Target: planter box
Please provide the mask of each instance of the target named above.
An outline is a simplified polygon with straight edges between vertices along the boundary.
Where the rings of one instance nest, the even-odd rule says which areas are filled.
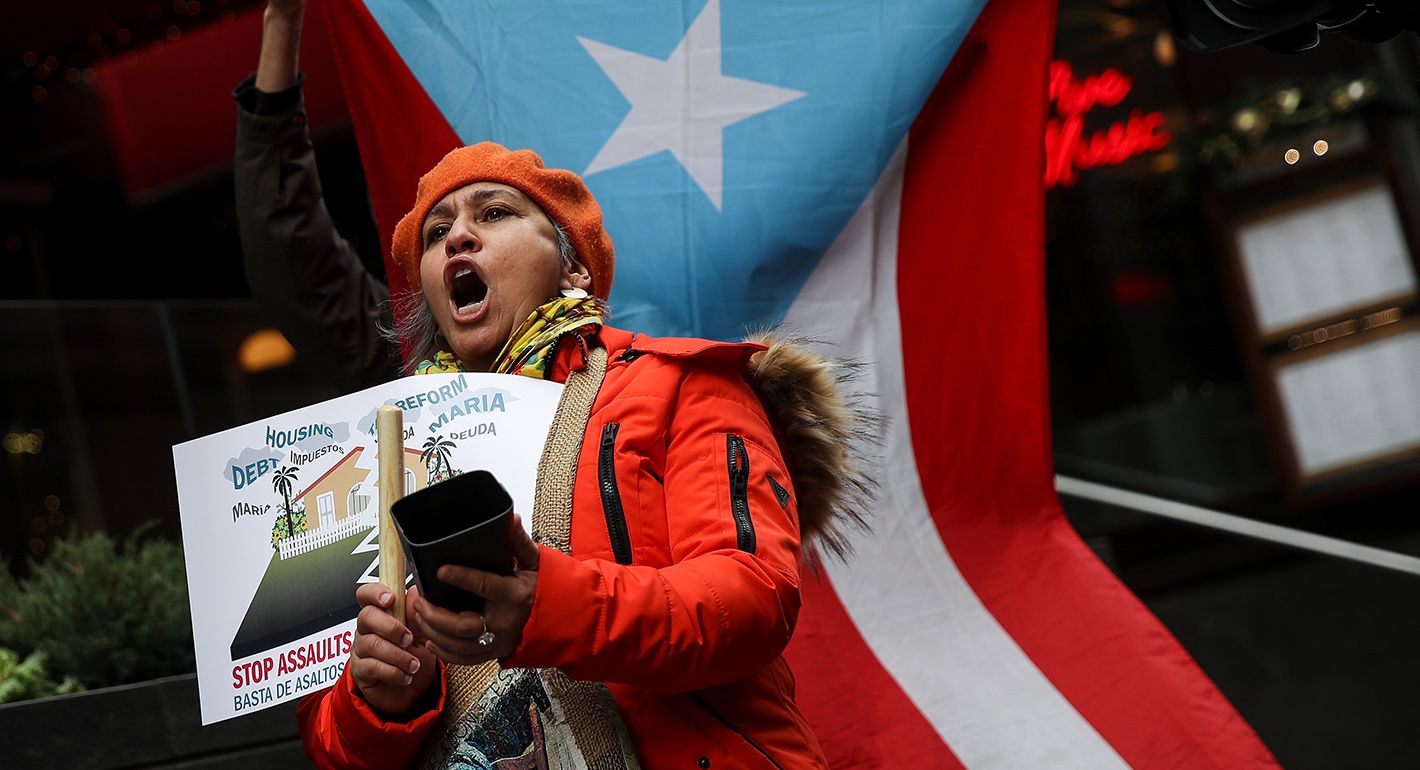
[[[300,746],[295,717],[295,702],[275,706],[254,714],[203,727],[200,718],[195,674],[189,674],[146,682],[0,706],[0,742],[4,747],[3,766],[8,770],[46,770],[60,767],[76,770],[115,770],[126,768],[204,770],[259,767],[265,770],[311,767]]]

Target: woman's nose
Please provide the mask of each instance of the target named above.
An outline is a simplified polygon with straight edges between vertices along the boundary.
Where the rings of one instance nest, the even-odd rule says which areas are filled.
[[[460,215],[452,224],[445,239],[446,251],[448,256],[471,251],[477,251],[480,247],[480,243],[471,225],[470,217]]]

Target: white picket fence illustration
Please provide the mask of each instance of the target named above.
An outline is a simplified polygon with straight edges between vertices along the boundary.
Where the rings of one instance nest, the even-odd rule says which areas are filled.
[[[358,515],[346,518],[332,527],[306,532],[280,541],[278,545],[279,559],[284,560],[319,548],[373,528],[376,522],[373,509],[368,509]]]

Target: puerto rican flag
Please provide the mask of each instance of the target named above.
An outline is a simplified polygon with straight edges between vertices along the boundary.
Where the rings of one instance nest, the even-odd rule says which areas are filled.
[[[603,207],[619,258],[612,304],[617,325],[654,334],[739,338],[748,326],[786,323],[874,363],[864,387],[889,417],[877,518],[847,564],[828,561],[823,577],[804,579],[804,610],[790,653],[802,705],[836,768],[1272,768],[1276,760],[1160,623],[1097,561],[1065,521],[1055,494],[1049,436],[1043,269],[1043,134],[1055,4],[1043,0],[917,0],[764,2],[752,0],[505,2],[461,0],[366,0],[321,4],[359,142],[378,224],[386,236],[410,205],[418,176],[455,146],[487,139],[537,150],[549,164],[581,172]]]

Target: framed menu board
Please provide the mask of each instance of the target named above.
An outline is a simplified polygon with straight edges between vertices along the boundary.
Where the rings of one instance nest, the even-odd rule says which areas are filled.
[[[1324,479],[1386,461],[1420,455],[1420,321],[1411,320],[1367,335],[1347,337],[1326,348],[1321,347],[1272,359],[1268,366],[1286,422],[1298,479],[1305,481]]]
[[[1256,335],[1265,340],[1281,338],[1296,330],[1309,328],[1340,316],[1356,315],[1383,307],[1403,304],[1416,297],[1417,280],[1400,215],[1389,185],[1382,178],[1369,177],[1249,215],[1236,226],[1236,242],[1239,264],[1249,295]]]
[[[1386,163],[1373,154],[1364,170],[1352,166],[1348,177],[1298,175],[1271,188],[1271,205],[1240,211],[1212,210],[1223,243],[1240,334],[1289,500],[1297,503],[1354,490],[1372,484],[1420,480],[1420,319],[1415,318],[1420,291],[1414,250],[1415,228],[1387,176],[1373,171]]]

